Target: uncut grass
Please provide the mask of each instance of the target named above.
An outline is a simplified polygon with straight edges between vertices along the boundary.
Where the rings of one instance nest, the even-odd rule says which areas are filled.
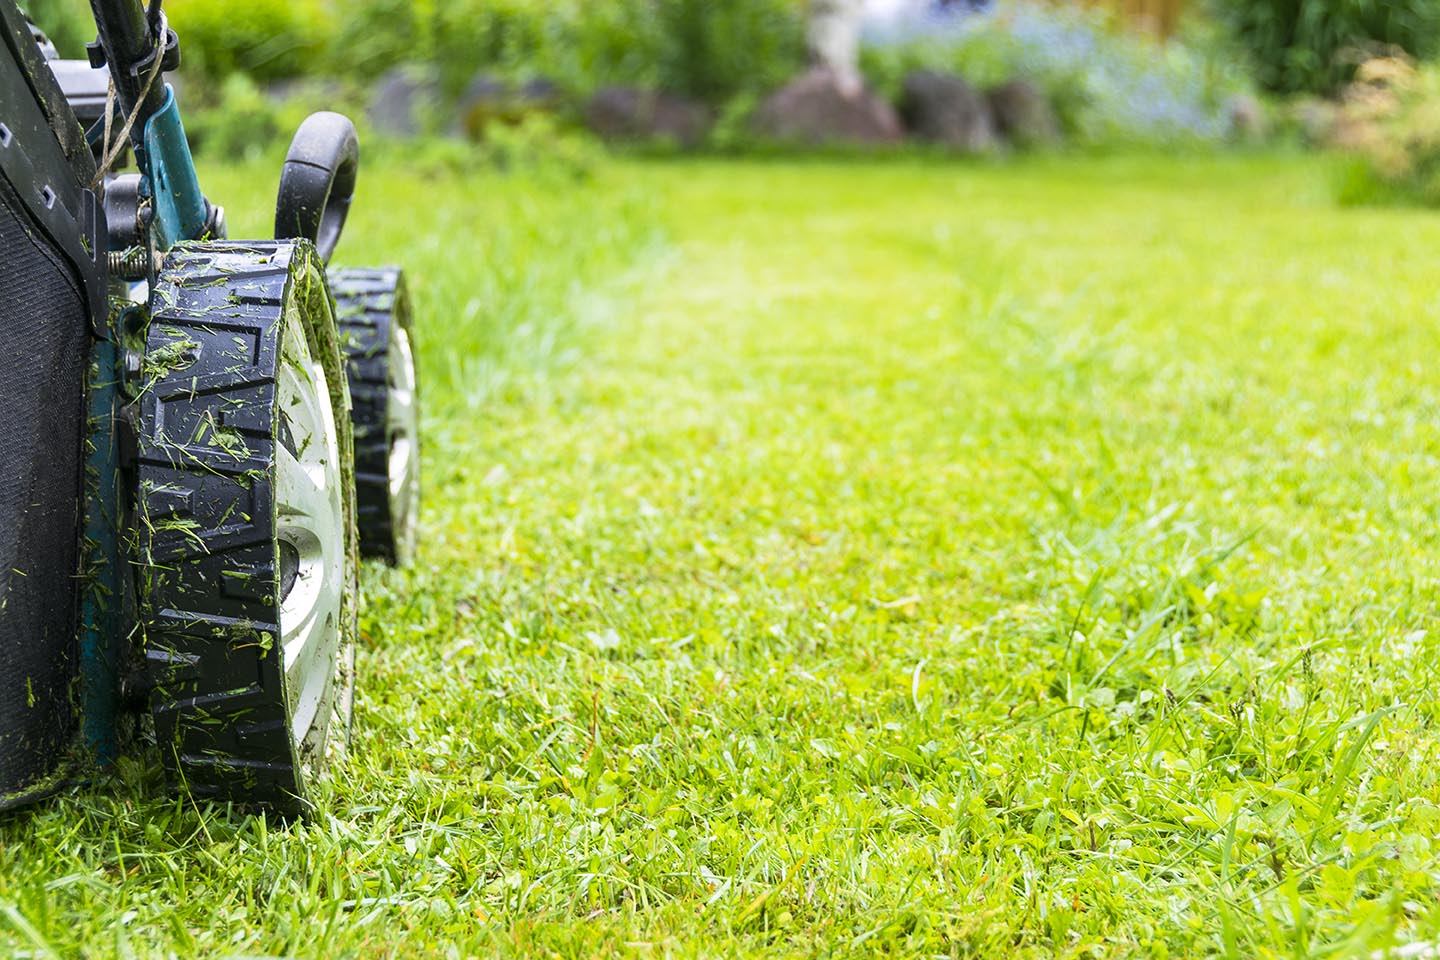
[[[413,571],[370,571],[356,740],[314,824],[289,830],[163,797],[148,756],[124,765],[118,778],[0,824],[0,934],[16,952],[332,956],[843,954],[1351,956],[1437,934],[1434,652],[1437,475],[1436,286],[1429,258],[1440,224],[1423,213],[1334,209],[1320,168],[1288,158],[1115,159],[972,166],[920,163],[618,163],[587,184],[486,177],[469,185],[393,176],[342,253],[347,262],[402,259],[415,275],[427,406],[426,543]],[[255,177],[241,170],[220,177],[245,195]]]

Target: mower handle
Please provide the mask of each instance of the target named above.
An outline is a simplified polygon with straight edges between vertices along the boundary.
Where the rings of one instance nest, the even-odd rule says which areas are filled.
[[[147,7],[141,0],[90,0],[98,32],[97,41],[88,47],[91,67],[107,66],[115,85],[121,117],[136,116],[131,135],[134,146],[143,150],[143,132],[150,118],[166,106],[167,95],[164,83],[160,82],[156,70],[173,70],[179,66],[178,40],[165,24],[158,2]]]
[[[298,128],[287,155],[281,176],[276,208],[275,239],[309,239],[315,243],[323,260],[328,263],[341,235],[355,189],[359,163],[358,138],[353,123],[343,115],[329,111],[312,114]]]

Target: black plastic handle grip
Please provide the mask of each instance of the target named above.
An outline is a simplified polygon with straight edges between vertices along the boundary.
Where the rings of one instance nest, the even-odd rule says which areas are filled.
[[[335,112],[318,112],[308,117],[300,126],[293,139],[282,171],[276,209],[275,239],[310,239],[315,243],[324,261],[328,263],[341,235],[355,189],[359,163],[359,146],[355,127],[349,118]]]

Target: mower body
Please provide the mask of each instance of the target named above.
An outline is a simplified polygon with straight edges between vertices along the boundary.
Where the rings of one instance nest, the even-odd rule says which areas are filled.
[[[0,358],[0,437],[6,451],[0,465],[0,806],[14,805],[58,783],[78,751],[109,759],[116,741],[124,599],[121,579],[117,433],[112,427],[117,410],[116,355],[109,328],[104,220],[92,153],[26,23],[13,6],[0,4],[0,248],[5,253],[0,279],[0,322],[6,342]]]
[[[298,129],[280,179],[273,240],[229,241],[223,212],[202,193],[167,71],[179,66],[179,40],[167,26],[160,0],[92,0],[98,35],[87,61],[60,61],[12,0],[0,0],[0,524],[0,810],[34,800],[113,760],[139,727],[152,737],[175,783],[194,794],[273,810],[284,817],[309,813],[312,784],[348,733],[353,700],[358,561],[362,554],[402,564],[413,542],[418,500],[414,375],[408,299],[399,269],[336,271],[334,291],[326,268],[353,196],[359,155],[353,123],[337,113],[315,113]],[[371,536],[361,540],[356,515],[365,515]],[[118,173],[129,158],[139,173]]]

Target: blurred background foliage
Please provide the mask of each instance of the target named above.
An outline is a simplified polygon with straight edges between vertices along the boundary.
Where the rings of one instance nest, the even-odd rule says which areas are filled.
[[[1354,83],[1348,87],[1335,122],[1334,140],[1353,159],[1342,171],[1340,199],[1349,204],[1417,204],[1440,208],[1440,66],[1397,55],[1369,60],[1360,67]]]
[[[437,66],[451,91],[460,89],[478,69],[525,79],[542,76],[578,93],[607,82],[652,85],[718,104],[740,93],[781,83],[803,60],[803,5],[797,0],[613,0],[597,3],[584,0],[327,0],[167,0],[166,9],[174,27],[181,32],[191,66],[216,81],[238,70],[261,82],[310,75],[364,79],[406,62]]]
[[[747,89],[762,88],[783,79],[803,55],[803,0],[432,0],[166,0],[167,14],[184,36],[191,67],[216,80],[240,70],[261,81],[313,74],[373,75],[401,62],[429,62],[462,74],[482,66],[563,77],[578,88],[598,82],[650,82],[716,103]],[[1333,92],[1347,82],[1364,58],[1398,49],[1422,59],[1440,52],[1440,3],[1431,0],[1205,0],[1199,13],[1225,26],[1262,87],[1277,92]],[[67,55],[74,55],[93,34],[87,0],[29,0],[25,5]],[[1062,31],[1089,12],[1055,3],[1041,8],[1021,24],[1033,32],[1037,21],[1050,16]],[[974,42],[967,44],[967,57],[983,56]]]
[[[459,86],[479,67],[547,76],[580,90],[602,82],[650,83],[715,103],[782,81],[802,61],[805,0],[452,0],[166,0],[167,14],[183,35],[191,69],[218,80],[238,70],[261,82],[312,74],[366,78],[400,63],[435,63]],[[1193,4],[1180,43],[1193,39],[1195,22],[1220,24],[1261,87],[1279,93],[1333,93],[1347,83],[1362,60],[1400,50],[1421,60],[1440,53],[1440,4],[1433,0],[1205,0]],[[962,55],[981,69],[996,69],[985,57],[1013,58],[1013,46],[1040,43],[1041,21],[1053,19],[1056,35],[1076,36],[1075,21],[1098,16],[1089,4],[1031,4],[1029,15],[1015,20],[1027,35],[1001,39],[992,51],[981,41],[999,38],[996,32],[968,39]],[[67,55],[74,55],[93,34],[87,0],[29,0],[25,5]]]
[[[1360,202],[1401,197],[1440,206],[1440,73],[1440,0],[1166,0],[1163,30],[1137,29],[1130,0],[967,0],[949,4],[950,15],[904,17],[867,30],[861,63],[868,82],[882,96],[896,102],[907,74],[923,69],[955,74],[982,91],[1018,78],[1041,88],[1072,146],[1225,144],[1253,138],[1255,128],[1310,145],[1338,147],[1354,157],[1342,193]],[[544,122],[530,127],[563,136],[576,127],[588,98],[602,88],[621,86],[670,93],[702,104],[714,121],[706,143],[729,150],[750,146],[747,121],[762,99],[806,69],[806,0],[261,0],[165,0],[165,10],[182,37],[188,123],[200,147],[236,156],[262,149],[292,128],[307,106],[333,106],[363,118],[378,80],[401,66],[434,78],[449,112],[478,77],[501,85],[541,81],[559,93]],[[94,32],[87,0],[29,0],[24,4],[67,56],[79,56]],[[458,129],[452,115],[426,127],[440,134]]]
[[[1213,0],[1213,14],[1229,28],[1246,52],[1259,84],[1269,90],[1281,93],[1332,93],[1351,80],[1359,64],[1370,58],[1400,51],[1422,59],[1440,53],[1440,4],[1433,0]]]
[[[21,5],[32,18],[43,27],[65,56],[80,56],[86,43],[94,39],[95,30],[91,16],[88,0],[25,0]]]

